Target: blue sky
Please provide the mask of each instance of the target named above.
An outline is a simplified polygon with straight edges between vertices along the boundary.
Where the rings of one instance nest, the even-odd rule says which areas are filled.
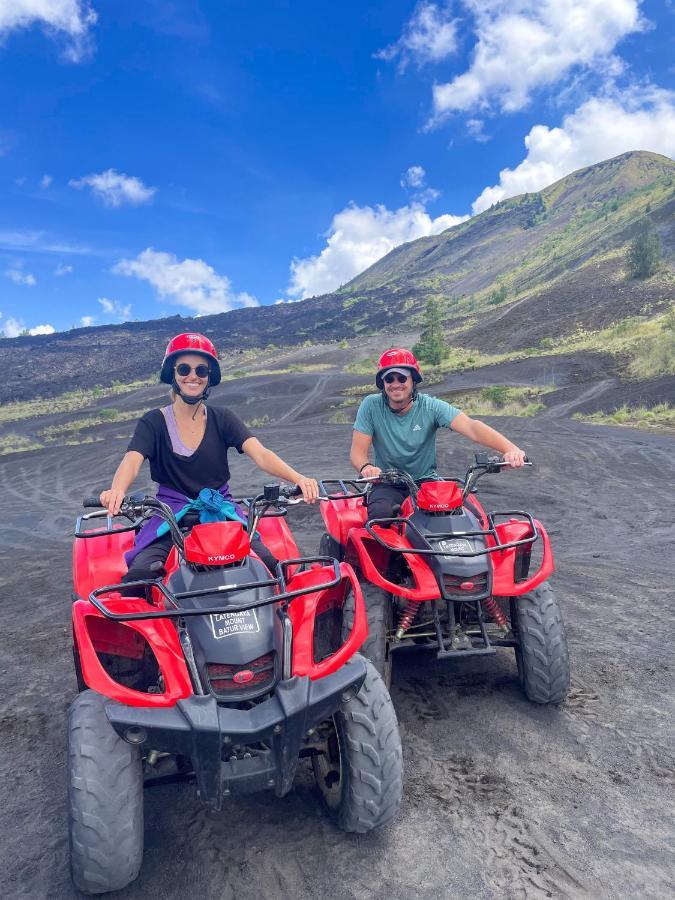
[[[205,314],[250,305],[296,300],[338,287],[401,242],[445,229],[501,198],[542,187],[573,170],[633,148],[675,156],[675,3],[671,0],[457,0],[453,2],[357,2],[141,0],[134,4],[99,0],[0,0],[0,333],[6,336],[177,314]]]

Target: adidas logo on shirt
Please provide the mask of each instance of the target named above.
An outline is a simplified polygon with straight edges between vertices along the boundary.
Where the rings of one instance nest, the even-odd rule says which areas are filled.
[[[412,429],[413,432],[417,431],[421,431],[421,427],[419,424],[415,424]]]

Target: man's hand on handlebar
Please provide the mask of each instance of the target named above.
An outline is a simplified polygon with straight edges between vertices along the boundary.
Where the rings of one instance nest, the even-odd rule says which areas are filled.
[[[360,477],[365,478],[374,478],[378,477],[382,474],[382,470],[378,467],[371,464],[368,464],[361,469],[360,473]]]
[[[514,468],[522,467],[525,463],[527,459],[525,452],[519,448],[514,446],[503,454],[504,462],[507,463]]]

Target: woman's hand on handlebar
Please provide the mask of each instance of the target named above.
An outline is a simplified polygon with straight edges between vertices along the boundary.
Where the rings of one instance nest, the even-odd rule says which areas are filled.
[[[100,497],[101,506],[106,508],[111,516],[119,515],[121,505],[125,497],[125,492],[119,489],[114,489],[113,488],[101,492]]]
[[[319,496],[319,487],[316,479],[300,476],[298,480],[295,482],[298,488],[302,491],[302,495],[305,502],[310,504],[316,502]]]
[[[379,467],[369,464],[364,466],[360,473],[360,477],[365,478],[374,478],[378,477],[382,474],[382,470]]]

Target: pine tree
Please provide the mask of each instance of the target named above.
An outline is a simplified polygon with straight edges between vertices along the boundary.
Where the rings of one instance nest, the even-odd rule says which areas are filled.
[[[644,220],[635,236],[629,245],[626,256],[626,265],[630,278],[643,279],[649,277],[655,273],[659,267],[661,260],[661,245],[659,237],[653,230],[648,220]]]
[[[447,355],[447,347],[444,340],[440,308],[438,301],[434,299],[430,299],[426,302],[424,327],[419,340],[413,347],[413,352],[418,359],[431,365],[439,365]]]

